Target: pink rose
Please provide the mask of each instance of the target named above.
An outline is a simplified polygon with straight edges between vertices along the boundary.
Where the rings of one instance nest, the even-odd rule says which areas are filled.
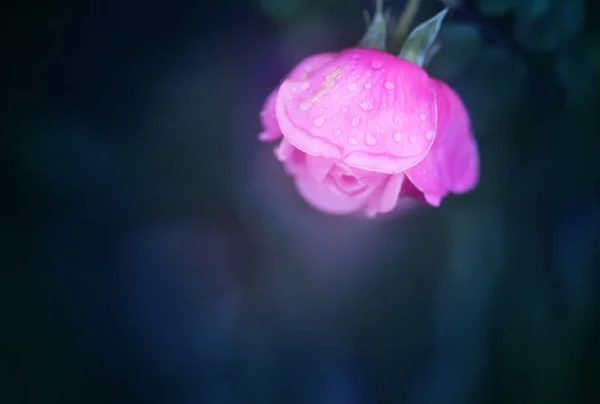
[[[412,197],[437,207],[449,192],[464,193],[475,187],[479,177],[479,157],[468,114],[458,95],[445,84],[432,78],[418,65],[379,50],[354,48],[337,53],[319,54],[306,58],[295,67],[266,101],[261,116],[263,131],[258,138],[263,141],[274,141],[283,136],[274,153],[295,180],[298,191],[309,204],[322,211],[333,214],[346,214],[360,210],[370,217],[393,210],[401,197]]]

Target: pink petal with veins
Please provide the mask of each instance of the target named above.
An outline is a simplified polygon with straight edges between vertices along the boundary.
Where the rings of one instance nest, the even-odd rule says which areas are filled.
[[[438,207],[442,199],[448,192],[463,193],[471,189],[476,185],[479,175],[479,157],[476,143],[472,133],[469,116],[459,96],[450,88],[440,81],[432,80],[436,93],[438,116],[438,132],[431,150],[423,160],[413,167],[406,170],[406,174],[415,187],[423,193],[427,202]]]
[[[276,117],[275,108],[277,95],[279,88],[270,93],[266,100],[260,115],[263,130],[259,135],[259,140],[267,142],[276,140],[281,137],[281,131]],[[332,53],[323,53],[308,57],[301,61],[285,78],[297,79],[301,80],[309,77],[311,73],[333,59],[336,54]]]
[[[375,172],[393,174],[410,168],[423,159],[433,144],[437,127],[437,117],[435,94],[426,73],[418,66],[384,52],[370,49],[348,49],[303,80],[286,79],[281,85],[276,102],[276,114],[282,133],[287,140],[305,153],[341,161],[347,165]]]

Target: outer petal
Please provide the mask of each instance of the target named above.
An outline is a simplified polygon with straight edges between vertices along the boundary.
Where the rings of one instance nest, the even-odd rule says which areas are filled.
[[[476,143],[473,137],[468,113],[458,95],[444,83],[432,79],[432,85],[436,91],[438,118],[438,127],[436,139],[428,155],[419,163],[405,172],[407,176],[419,191],[423,192],[426,202],[439,207],[442,198],[449,192],[461,193],[466,192],[475,186],[479,177],[479,157]]]
[[[288,79],[282,83],[276,100],[276,114],[284,137],[301,150],[312,155],[341,160],[350,166],[371,171],[393,174],[414,166],[425,157],[433,143],[437,121],[435,93],[431,87],[429,77],[420,67],[390,54],[372,49],[350,49],[340,53],[336,58],[302,80]]]
[[[480,168],[479,153],[475,137],[473,135],[469,116],[467,111],[459,96],[450,88],[443,83],[439,83],[441,87],[446,89],[448,98],[454,107],[453,110],[454,115],[450,125],[449,131],[456,134],[455,146],[442,147],[442,160],[446,169],[444,173],[447,180],[450,185],[450,190],[455,193],[464,193],[473,189],[478,184],[480,173]]]
[[[259,140],[269,142],[278,139],[281,135],[281,133],[275,112],[275,107],[277,95],[277,89],[268,96],[266,100],[260,115],[263,131],[259,135]]]
[[[305,164],[306,166],[305,156],[307,155],[300,151],[284,139],[274,149],[274,153],[277,159],[283,163],[286,171],[290,175],[297,175],[306,171]]]
[[[266,100],[260,115],[263,130],[259,135],[259,140],[264,141],[270,141],[277,140],[281,135],[281,131],[278,124],[275,109],[278,88],[270,93]],[[323,53],[310,56],[302,60],[286,77],[294,79],[305,79],[314,71],[333,59],[336,54],[332,53]]]
[[[295,66],[285,79],[300,80],[304,80],[308,78],[314,72],[322,67],[329,62],[335,59],[338,54],[336,53],[322,53],[309,56],[304,59]]]

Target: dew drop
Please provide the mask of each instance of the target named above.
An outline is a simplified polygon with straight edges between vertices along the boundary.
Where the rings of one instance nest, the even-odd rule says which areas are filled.
[[[348,140],[349,143],[353,145],[356,145],[357,144],[357,140],[355,138],[351,137]]]
[[[310,82],[304,82],[301,87],[302,90],[306,90],[310,88],[311,86]]]
[[[377,70],[381,68],[382,66],[382,62],[379,60],[373,60],[371,63],[371,67],[375,70]]]
[[[370,83],[366,83],[364,87],[367,89],[368,89],[372,88],[372,84]]]
[[[319,116],[314,119],[314,123],[316,125],[314,126],[321,127],[324,125],[325,121],[325,116]]]
[[[425,135],[427,139],[428,140],[432,140],[434,138],[435,134],[433,131],[427,131]]]
[[[305,112],[309,110],[311,107],[311,103],[307,102],[302,102],[299,107],[301,111]]]
[[[356,116],[352,119],[351,124],[354,127],[358,126],[360,122],[360,117],[358,116]]]
[[[356,83],[349,83],[347,87],[348,89],[348,91],[352,92],[356,90],[358,86],[357,85]]]
[[[395,132],[393,136],[395,141],[397,142],[401,142],[402,140],[402,134],[399,132]]]
[[[360,104],[360,107],[365,111],[369,111],[374,109],[374,107],[373,102],[369,99],[367,99]]]
[[[426,115],[423,113],[420,114],[420,119],[422,120],[426,120],[427,116],[426,118]]]
[[[416,142],[416,136],[412,135],[410,135],[409,137],[409,141],[412,145],[413,144]]]
[[[389,90],[391,90],[395,88],[395,84],[394,83],[390,81],[386,81],[384,84],[384,87]]]
[[[341,129],[337,129],[336,131],[335,129],[334,135],[338,136],[341,135],[342,132]]]
[[[365,142],[367,145],[371,145],[371,146],[376,144],[377,143],[377,139],[372,135],[371,134],[367,134],[365,137]]]

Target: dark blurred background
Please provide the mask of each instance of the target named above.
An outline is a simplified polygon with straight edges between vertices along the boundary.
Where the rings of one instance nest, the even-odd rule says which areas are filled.
[[[0,294],[0,403],[246,403],[351,404],[374,403],[600,403],[598,302],[600,230],[599,122],[600,30],[597,2],[578,0],[497,0],[457,1],[441,34],[443,47],[429,71],[459,91],[471,114],[481,154],[481,182],[473,193],[446,199],[440,209],[425,207],[372,220],[326,216],[306,206],[272,154],[272,146],[257,142],[261,102],[293,66],[309,54],[355,46],[365,29],[361,10],[374,8],[371,0],[71,1],[10,1],[0,11],[2,91]],[[421,22],[443,7],[438,0],[424,0],[417,19]],[[403,0],[386,1],[398,17],[404,5]]]

